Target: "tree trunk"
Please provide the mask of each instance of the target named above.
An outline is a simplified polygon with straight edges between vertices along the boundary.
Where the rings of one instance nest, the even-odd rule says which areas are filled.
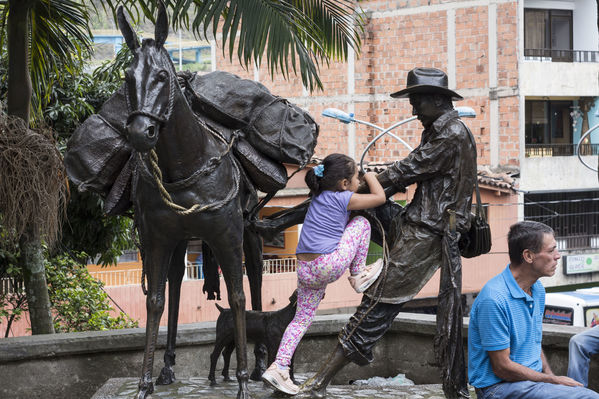
[[[9,14],[7,26],[8,40],[8,79],[7,110],[9,115],[17,116],[29,123],[32,88],[31,79],[29,73],[29,12],[32,2],[31,0],[9,0]],[[54,333],[52,317],[42,252],[41,239],[34,226],[28,226],[19,241],[20,253],[19,263],[23,271],[24,281],[28,302],[32,330],[32,334],[43,334]]]
[[[9,13],[7,26],[8,42],[7,40],[8,60],[8,77],[7,110],[8,114],[17,116],[29,123],[31,98],[32,94],[32,85],[29,70],[29,12],[31,5],[30,0],[9,0]]]
[[[54,329],[45,271],[41,242],[38,235],[28,230],[21,237],[19,242],[20,248],[20,252],[19,265],[22,269],[28,304],[32,333],[33,335],[40,334],[54,334]]]

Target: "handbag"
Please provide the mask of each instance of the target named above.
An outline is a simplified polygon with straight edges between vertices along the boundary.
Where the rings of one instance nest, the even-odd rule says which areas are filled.
[[[490,227],[487,221],[486,215],[482,208],[481,200],[478,183],[478,177],[475,178],[476,206],[476,212],[470,214],[470,229],[461,235],[458,245],[462,256],[466,258],[472,258],[489,252],[491,248],[491,234]],[[475,148],[476,146],[473,135],[465,124],[461,121],[465,127]]]

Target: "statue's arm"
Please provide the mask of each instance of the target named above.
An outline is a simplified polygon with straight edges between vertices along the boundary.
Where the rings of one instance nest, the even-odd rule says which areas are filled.
[[[264,218],[260,220],[255,220],[250,223],[250,227],[261,236],[266,239],[270,239],[277,235],[280,232],[292,226],[303,223],[306,214],[311,200],[309,199],[292,208],[286,209]]]

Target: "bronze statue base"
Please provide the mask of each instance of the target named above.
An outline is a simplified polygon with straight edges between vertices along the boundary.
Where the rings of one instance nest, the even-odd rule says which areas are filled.
[[[348,385],[330,385],[327,389],[326,395],[327,399],[393,399],[418,397],[424,399],[429,399],[443,397],[443,392],[440,384],[432,384],[428,385],[417,385],[393,387],[379,387]],[[229,399],[237,397],[238,385],[235,380],[228,383],[220,381],[216,386],[210,386],[210,381],[205,377],[199,377],[179,380],[168,386],[155,385],[155,390],[151,398],[188,399],[194,398],[211,399]],[[132,377],[130,378],[113,378],[107,381],[91,399],[129,399],[134,396],[137,389],[138,378]],[[292,398],[286,395],[275,393],[260,382],[249,381],[249,389],[252,397],[256,399],[279,398]],[[310,374],[297,374],[298,380],[305,381]],[[472,398],[476,397],[473,388],[470,393]],[[298,398],[310,397],[301,393]]]

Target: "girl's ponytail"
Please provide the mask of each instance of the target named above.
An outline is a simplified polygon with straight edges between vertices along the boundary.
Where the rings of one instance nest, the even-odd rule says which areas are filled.
[[[315,175],[314,168],[308,168],[308,169],[305,176],[305,182],[308,187],[313,195],[317,195],[320,194],[321,190],[319,179],[319,177]]]

